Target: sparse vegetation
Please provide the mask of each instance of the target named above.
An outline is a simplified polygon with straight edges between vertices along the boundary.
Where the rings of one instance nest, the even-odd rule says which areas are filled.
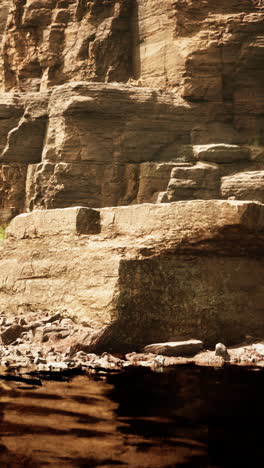
[[[5,238],[5,228],[4,226],[0,226],[0,242],[4,240]]]

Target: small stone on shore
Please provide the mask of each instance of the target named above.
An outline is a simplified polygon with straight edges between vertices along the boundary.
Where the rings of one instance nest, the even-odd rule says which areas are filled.
[[[177,357],[182,356],[191,356],[196,354],[203,349],[203,343],[201,340],[197,340],[191,339],[192,340],[182,341],[168,342],[151,344],[144,347],[144,352],[149,353],[157,354],[167,356]]]

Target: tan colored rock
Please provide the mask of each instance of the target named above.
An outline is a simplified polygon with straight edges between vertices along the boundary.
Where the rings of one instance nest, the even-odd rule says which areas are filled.
[[[248,340],[244,340],[236,346],[229,347],[224,355],[225,356],[217,356],[214,351],[207,351],[199,353],[194,359],[195,364],[205,366],[224,366],[227,360],[231,365],[247,366],[263,368],[264,366],[263,351],[264,343],[257,338],[252,338]]]
[[[192,110],[186,102],[174,94],[146,88],[138,88],[131,86],[96,83],[73,83],[55,88],[51,96],[49,107],[49,124],[43,158],[52,161],[87,161],[107,164],[113,161],[116,163],[153,161],[157,160],[170,160],[177,156],[179,145],[190,142],[190,132],[194,121],[198,114],[198,110]]]
[[[176,356],[174,357],[183,356],[192,356],[196,354],[203,349],[203,342],[200,340],[188,340],[184,341],[180,341],[163,343],[157,343],[148,345],[144,348],[144,352],[167,356]]]
[[[100,231],[100,223],[99,212],[85,207],[78,207],[74,208],[69,208],[62,210],[35,211],[31,213],[22,214],[16,217],[10,224],[6,231],[6,236],[9,238],[19,239],[34,238],[38,238],[46,236],[74,235],[89,234],[94,234]]]
[[[202,114],[205,118],[204,124],[198,120],[192,144],[222,143],[253,143],[258,145],[263,143],[263,66],[263,30],[264,12],[262,4],[252,0],[226,0],[220,4],[215,0],[206,0],[199,6],[195,0],[165,0],[161,3],[154,0],[98,0],[85,4],[76,0],[58,3],[53,0],[27,1],[23,4],[16,0],[9,17],[7,32],[3,46],[3,73],[4,89],[38,90],[73,81],[132,82],[136,85],[157,88],[170,89],[193,103],[204,103]]]
[[[249,172],[244,172],[225,177],[222,178],[221,189],[222,196],[225,198],[234,197],[238,200],[256,200],[262,202],[264,201],[264,171],[251,171]]]
[[[0,164],[0,224],[5,224],[13,217],[17,214],[25,209],[25,187],[27,167],[23,164],[18,164],[14,163],[12,164]]]
[[[8,310],[10,314],[38,312],[52,314],[59,311],[87,324],[87,336],[82,344],[98,351],[114,349],[119,350],[137,349],[150,343],[173,341],[194,336],[210,345],[222,340],[227,344],[235,342],[247,333],[254,335],[264,333],[262,307],[264,296],[262,284],[264,244],[264,206],[256,203],[229,201],[193,201],[156,205],[136,205],[129,207],[106,208],[100,211],[100,233],[94,234],[77,233],[76,226],[79,209],[38,212],[16,218],[11,223],[6,241],[0,251],[1,264],[0,277],[0,310]]]
[[[168,249],[175,246],[179,243],[183,251],[188,248],[202,250],[207,249],[215,251],[217,247],[228,249],[230,241],[232,245],[239,230],[240,245],[233,245],[233,253],[239,252],[250,231],[256,229],[261,233],[264,227],[263,209],[261,203],[220,200],[195,200],[193,201],[184,201],[168,204],[143,204],[124,207],[105,208],[101,210],[101,232],[110,236],[130,236],[136,238],[145,238],[149,240],[148,246],[152,247],[152,236],[155,243],[160,242],[166,243]],[[250,250],[253,246],[247,245]]]
[[[3,34],[5,29],[7,18],[10,6],[11,6],[12,0],[1,0],[0,11],[0,46],[1,46]]]
[[[153,203],[192,199],[229,198],[219,192],[221,178],[239,171],[264,170],[264,161],[256,147],[247,147],[223,144],[190,145],[197,122],[203,119],[203,104],[191,106],[174,93],[125,85],[81,82],[56,87],[51,93],[10,94],[5,92],[0,99],[0,164],[28,164],[26,188],[14,187],[13,191],[27,192],[24,206],[15,204],[15,214],[25,210],[63,208],[70,206],[105,207],[149,202]],[[2,199],[2,207],[9,206],[8,200]]]
[[[0,156],[5,148],[7,143],[8,135],[12,130],[18,126],[20,120],[24,113],[24,104],[23,100],[18,98],[10,93],[6,93],[4,94],[0,94],[0,116],[1,120],[0,129]]]
[[[218,144],[213,144],[209,145],[200,145],[194,146],[194,153],[195,157],[199,160],[205,161],[213,163],[231,163],[249,160],[250,154],[249,149],[247,148],[240,147],[236,145]]]
[[[191,125],[195,117],[183,100],[171,93],[161,93],[145,88],[141,89],[130,86],[122,86],[88,83],[74,83],[56,88],[50,97],[48,128],[42,155],[42,163],[36,166],[30,166],[27,181],[27,207],[31,209],[63,207],[81,204],[86,206],[99,207],[156,201],[159,192],[166,189],[174,162],[166,165],[166,161],[184,162],[193,159],[192,151],[181,143],[188,143]],[[164,161],[164,164],[155,162],[151,165],[143,161]],[[162,172],[162,176],[156,176]]]
[[[41,158],[47,122],[47,115],[48,95],[43,93],[25,95],[19,94],[5,93],[0,95],[0,217],[1,223],[6,223],[17,214],[25,211],[25,199],[27,168],[28,162],[40,162]]]
[[[84,2],[67,0],[59,2],[52,0],[27,0],[22,3],[18,0],[14,0],[14,7],[9,17],[8,26],[3,48],[4,72],[4,86],[6,90],[14,88],[25,91],[42,89],[74,80],[101,81],[127,81],[130,75],[130,46],[131,40],[130,27],[130,19],[132,2],[128,0],[98,0],[91,2]]]
[[[136,200],[138,184],[138,167],[134,164],[109,164],[105,165],[101,164],[80,162],[63,162],[53,163],[46,161],[36,165],[30,165],[27,173],[26,196],[26,208],[30,210],[37,209],[66,208],[64,207],[83,205],[81,206],[95,207],[112,206],[128,204]]]
[[[6,223],[18,212],[41,209],[14,219],[0,248],[0,308],[14,314],[31,311],[37,314],[64,312],[88,323],[86,346],[99,350],[141,347],[146,344],[196,336],[210,344],[236,341],[245,333],[262,332],[264,225],[263,205],[256,203],[206,199],[230,198],[263,200],[264,140],[263,111],[263,39],[264,5],[256,0],[205,0],[201,3],[194,0],[95,0],[90,2],[75,0],[3,0],[0,9],[0,34],[3,38],[0,60],[0,85],[3,92],[0,96],[0,224]],[[12,2],[6,30],[3,36],[8,7]],[[60,211],[55,208],[72,208]]]
[[[5,133],[5,146],[0,157],[0,161],[9,162],[32,163],[36,163],[40,161],[44,142],[44,137],[46,132],[47,118],[48,95],[45,93],[37,93],[26,96],[21,95],[14,100],[14,104],[18,105],[22,114],[16,125],[10,129],[7,135]],[[12,111],[12,102],[11,104],[11,113]]]
[[[19,338],[25,329],[24,330],[23,326],[17,325],[13,325],[9,327],[6,330],[0,334],[0,338],[1,342],[5,345],[8,345],[14,342],[18,338]]]
[[[167,199],[169,202],[181,200],[202,199],[209,199],[220,198],[219,194],[220,176],[218,167],[215,165],[202,163],[198,163],[189,167],[177,167],[172,170],[171,177],[167,189]]]

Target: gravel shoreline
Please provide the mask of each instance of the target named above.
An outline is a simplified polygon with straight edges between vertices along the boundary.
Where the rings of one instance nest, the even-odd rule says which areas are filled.
[[[89,373],[102,373],[114,371],[121,371],[132,366],[147,367],[162,373],[163,368],[184,364],[220,367],[228,364],[264,368],[264,341],[259,338],[247,336],[244,342],[236,346],[227,348],[226,356],[220,356],[213,350],[203,350],[193,356],[165,356],[158,354],[142,352],[134,352],[123,355],[111,354],[106,352],[100,355],[82,350],[82,343],[91,332],[90,326],[77,324],[69,317],[65,318],[62,314],[58,313],[52,316],[48,314],[44,317],[33,313],[26,316],[9,317],[4,314],[0,314],[0,372],[62,372],[74,370],[85,371]]]

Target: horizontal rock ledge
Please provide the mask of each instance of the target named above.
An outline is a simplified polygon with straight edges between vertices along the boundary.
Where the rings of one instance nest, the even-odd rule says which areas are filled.
[[[251,252],[258,248],[258,255],[264,247],[264,205],[259,202],[227,200],[194,200],[178,202],[157,204],[145,204],[97,209],[83,207],[49,210],[39,210],[17,216],[11,222],[6,232],[7,239],[32,239],[44,236],[48,238],[54,236],[87,235],[101,234],[105,238],[112,238],[123,237],[131,239],[135,238],[140,242],[146,241],[149,248],[164,242],[163,249],[167,245],[168,249],[177,247],[177,250],[193,249],[198,250],[216,250],[217,245],[223,252],[231,246],[235,253],[242,253],[241,249]],[[254,242],[251,241],[254,235]]]

